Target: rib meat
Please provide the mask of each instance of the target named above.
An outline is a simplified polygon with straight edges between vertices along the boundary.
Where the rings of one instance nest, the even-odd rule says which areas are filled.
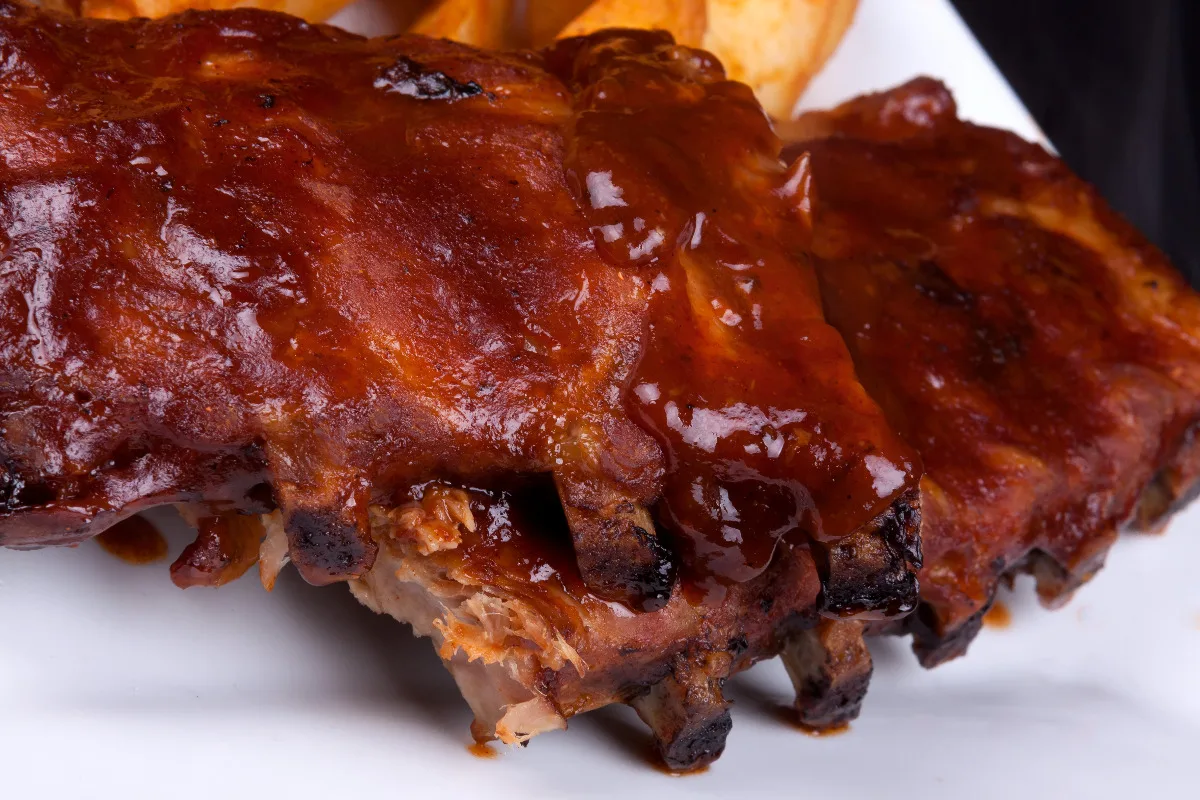
[[[1033,573],[1045,604],[1061,603],[1099,568],[1120,528],[1153,529],[1196,494],[1200,472],[1200,299],[1164,258],[1055,157],[1012,134],[959,121],[951,94],[938,82],[922,78],[891,91],[854,100],[831,112],[807,115],[788,135],[798,141],[789,151],[810,166],[814,188],[816,263],[827,317],[844,335],[866,387],[924,461],[921,596],[920,610],[903,622],[923,663],[930,666],[962,653],[976,632],[1002,578],[1020,570]]]
[[[656,732],[672,765],[694,765],[718,754],[729,725],[719,685],[730,672],[783,649],[793,631],[892,618],[914,607],[920,464],[858,382],[845,344],[823,318],[815,276],[808,264],[807,172],[780,160],[780,143],[747,87],[724,80],[719,63],[660,34],[622,32],[566,41],[543,53],[494,54],[414,36],[369,40],[276,14],[246,11],[191,13],[156,21],[74,20],[0,0],[0,546],[74,543],[152,505],[182,503],[200,534],[172,571],[180,585],[215,585],[248,569],[258,537],[265,583],[290,559],[310,583],[350,582],[359,598],[433,636],[477,714],[476,734],[516,741],[598,704],[630,701]],[[800,671],[822,670],[811,654],[796,656]],[[551,564],[528,554],[567,546]]]

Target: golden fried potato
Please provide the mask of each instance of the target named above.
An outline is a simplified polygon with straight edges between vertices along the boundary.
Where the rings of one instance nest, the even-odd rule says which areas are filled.
[[[514,16],[514,0],[440,0],[412,25],[411,31],[429,36],[449,39],[485,48],[501,48],[509,45],[511,28]]]
[[[729,78],[750,84],[766,110],[776,118],[787,120],[805,87],[833,53],[853,19],[858,0],[436,0],[379,0],[387,4],[391,23],[430,36],[446,38],[485,48],[542,47],[557,38],[590,33],[605,28],[649,28],[669,31],[679,43],[712,51],[724,64]],[[191,8],[227,8],[248,6],[284,11],[312,21],[323,21],[346,5],[350,0],[41,0],[42,4],[99,17],[159,16]]]
[[[568,24],[578,16],[591,4],[591,0],[524,0],[523,18],[519,18],[514,22],[519,46],[536,47],[543,47],[553,42]]]
[[[776,118],[788,119],[805,86],[831,56],[852,21],[858,0],[666,0],[654,4],[635,0],[597,0],[561,30],[559,37],[584,34],[607,27],[652,28],[670,31],[680,43],[709,50],[721,60],[729,77],[751,85],[766,110]]]
[[[83,16],[116,19],[127,19],[133,17],[158,17],[191,9],[223,9],[251,7],[282,11],[298,16],[310,21],[323,21],[341,9],[350,0],[73,0],[42,0],[42,5],[59,6],[66,4],[76,7]]]
[[[707,26],[699,45],[712,52],[722,61],[730,78],[747,83],[754,89],[759,100],[772,116],[782,119],[790,119],[794,107],[804,89],[833,53],[853,19],[858,0],[707,0]]]
[[[578,16],[563,28],[558,37],[582,35],[606,28],[639,28],[664,30],[670,32],[679,43],[694,46],[699,46],[706,30],[706,0],[662,0],[658,2],[646,2],[642,0],[595,0]],[[750,0],[752,6],[756,0]]]
[[[35,0],[35,4],[47,9],[74,15],[80,15],[80,0]]]

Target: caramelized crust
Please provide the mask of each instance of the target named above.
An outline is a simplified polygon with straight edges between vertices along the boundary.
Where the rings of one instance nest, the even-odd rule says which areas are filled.
[[[917,461],[857,382],[847,348],[822,318],[815,277],[806,264],[807,219],[795,210],[807,177],[785,169],[774,134],[748,88],[724,80],[720,64],[657,33],[610,33],[561,43],[545,53],[494,54],[413,35],[370,40],[264,11],[200,12],[154,21],[72,20],[0,0],[0,414],[0,544],[27,546],[78,541],[139,510],[167,502],[203,503],[203,516],[278,507],[292,562],[314,584],[360,577],[378,556],[367,508],[390,507],[414,485],[431,480],[501,488],[512,478],[552,475],[588,590],[645,611],[666,603],[679,570],[693,600],[718,603],[728,587],[761,575],[781,538],[814,548],[827,587],[820,604],[827,615],[895,615],[914,604]],[[197,546],[192,582],[224,561],[244,564],[233,541],[213,533]]]
[[[1152,529],[1196,492],[1200,451],[1195,441],[1200,415],[1200,299],[1156,251],[1057,159],[1012,134],[959,121],[951,94],[938,82],[924,79],[800,120],[791,153],[810,161],[814,184],[817,267],[826,313],[850,346],[865,385],[924,461],[921,609],[906,621],[922,661],[929,666],[964,652],[1003,575],[1022,570],[1035,574],[1043,601],[1058,603],[1095,572],[1121,526]]]

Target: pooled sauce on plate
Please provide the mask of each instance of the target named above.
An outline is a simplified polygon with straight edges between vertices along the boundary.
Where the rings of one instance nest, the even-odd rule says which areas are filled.
[[[984,616],[982,622],[984,627],[996,629],[1004,629],[1009,627],[1012,623],[1012,617],[1011,612],[1004,603],[997,601],[993,605]]]
[[[476,742],[467,746],[467,751],[477,758],[490,760],[498,757],[499,753],[486,742]]]
[[[807,725],[800,721],[797,710],[792,705],[777,705],[775,709],[775,715],[779,721],[798,730],[808,736],[816,738],[823,738],[837,736],[850,731],[849,722],[825,728],[819,728]]]
[[[809,726],[796,722],[795,727],[808,736],[816,738],[828,738],[842,735],[850,731],[850,727],[849,723],[844,723],[826,728],[817,728]]]
[[[166,540],[153,525],[140,516],[135,515],[113,526],[97,536],[96,540],[105,551],[130,564],[137,565],[155,563],[166,558],[168,550]]]
[[[709,765],[705,765],[694,769],[684,770],[673,769],[664,762],[656,747],[651,743],[646,749],[646,760],[648,765],[658,772],[673,777],[685,777],[704,774],[709,771]]]

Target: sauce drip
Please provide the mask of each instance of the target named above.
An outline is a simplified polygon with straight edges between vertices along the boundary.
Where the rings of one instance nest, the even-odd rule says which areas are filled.
[[[671,777],[678,778],[704,774],[709,770],[711,764],[703,764],[690,769],[675,769],[668,765],[664,760],[653,738],[646,736],[640,748],[645,764],[658,772]]]
[[[105,551],[127,563],[135,565],[155,563],[166,558],[168,549],[166,540],[153,525],[140,516],[133,516],[118,523],[100,534],[96,538],[97,542]]]
[[[850,723],[845,723],[825,728],[818,728],[809,726],[796,722],[795,727],[803,733],[811,737],[818,738],[827,738],[839,736],[850,731]]]
[[[672,777],[685,777],[703,774],[709,771],[710,765],[704,765],[693,769],[685,770],[679,770],[673,769],[666,764],[657,753],[657,749],[652,749],[652,754],[648,759],[649,765],[659,772]]]
[[[633,34],[573,68],[588,77],[575,130],[576,146],[566,163],[599,251],[647,293],[651,319],[643,355],[624,398],[628,414],[659,442],[669,462],[656,521],[671,532],[690,600],[712,603],[723,599],[727,585],[752,579],[766,568],[780,539],[795,531],[820,545],[835,542],[880,515],[899,494],[916,486],[916,460],[858,385],[842,337],[824,322],[816,281],[807,257],[811,233],[802,212],[807,176],[805,162],[788,169],[778,157],[780,145],[750,92],[744,86],[719,81],[720,66],[694,52],[677,67],[696,82],[651,80],[646,77],[673,48],[664,44],[657,60],[633,50]]]
[[[472,755],[478,758],[487,760],[496,759],[500,754],[492,748],[488,742],[476,742],[467,746],[467,751]]]
[[[1002,602],[996,601],[984,616],[982,622],[984,627],[995,629],[1005,629],[1011,626],[1012,622],[1011,610]]]
[[[796,729],[808,736],[816,738],[834,737],[846,733],[850,730],[850,724],[846,723],[822,728],[807,725],[800,721],[797,711],[793,706],[783,704],[775,706],[775,716],[780,722]]]

